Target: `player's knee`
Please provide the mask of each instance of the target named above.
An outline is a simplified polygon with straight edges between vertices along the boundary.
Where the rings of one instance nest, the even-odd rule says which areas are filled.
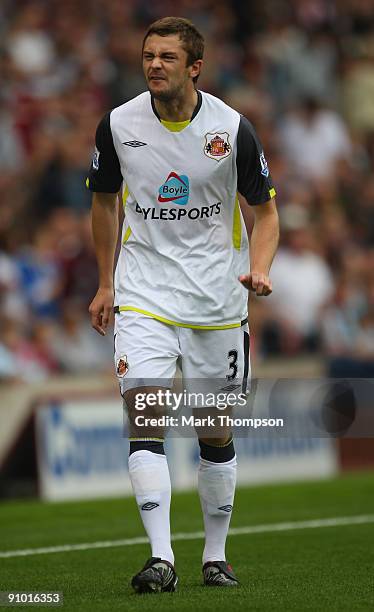
[[[165,413],[165,409],[162,405],[152,402],[150,405],[147,400],[149,395],[153,399],[158,390],[156,389],[147,388],[145,389],[132,389],[125,392],[124,397],[124,406],[128,416],[130,437],[164,438],[164,429],[161,418]]]
[[[225,438],[199,438],[200,454],[200,458],[215,463],[223,463],[231,461],[235,456],[235,450],[232,435]]]
[[[162,390],[148,387],[142,388],[131,389],[124,392],[123,397],[125,407],[130,417],[137,414],[145,414],[151,417],[159,417],[165,413],[165,407],[161,401],[161,403],[157,401],[158,394],[162,392]]]

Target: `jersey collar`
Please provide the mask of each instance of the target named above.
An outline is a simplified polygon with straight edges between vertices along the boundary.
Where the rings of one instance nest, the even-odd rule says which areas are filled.
[[[202,103],[202,95],[200,91],[196,89],[198,98],[197,103],[190,119],[190,122],[195,118],[199,111],[201,107]],[[151,101],[152,109],[158,120],[161,121],[161,119],[158,113],[155,105],[153,96],[151,94]]]

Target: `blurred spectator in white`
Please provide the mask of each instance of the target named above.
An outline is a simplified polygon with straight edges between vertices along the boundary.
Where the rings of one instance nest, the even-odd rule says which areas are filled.
[[[22,72],[26,74],[37,74],[43,73],[49,70],[54,58],[54,47],[52,38],[45,27],[47,17],[46,10],[46,6],[39,2],[32,1],[24,4],[17,14],[10,27],[6,41],[6,48],[15,66]]]
[[[334,298],[324,311],[321,322],[323,335],[324,347],[328,361],[328,376],[343,378],[357,377],[362,378],[374,376],[374,286],[373,282],[359,294],[346,277],[338,284]]]
[[[92,328],[89,322],[85,305],[77,300],[66,300],[62,306],[62,316],[60,324],[51,339],[51,350],[54,357],[63,371],[73,374],[91,373],[94,377],[98,372],[111,371],[112,367],[114,349],[111,334],[107,334],[104,338],[98,336]]]
[[[365,300],[362,292],[358,292],[356,287],[351,283],[347,277],[342,276],[337,282],[333,296],[331,300],[322,311],[321,316],[322,339],[326,352],[330,357],[351,354],[354,350],[355,344],[359,329],[359,322],[365,307]]]
[[[341,117],[334,111],[323,108],[314,98],[304,99],[303,104],[286,115],[279,126],[278,133],[282,149],[289,162],[296,174],[312,180],[330,179],[334,174],[335,166],[340,159],[350,159],[352,149],[349,134]]]
[[[318,330],[319,314],[321,307],[330,297],[334,287],[332,275],[324,260],[313,248],[313,238],[310,227],[308,212],[299,205],[290,203],[280,209],[281,233],[283,237],[283,243],[280,247],[273,263],[271,274],[273,285],[273,292],[268,299],[268,306],[271,310],[268,314],[280,351],[292,354],[301,350],[315,350],[318,346]]]
[[[15,357],[10,349],[4,341],[0,334],[0,383],[16,383],[20,381],[20,379],[17,373],[16,361]]]
[[[20,277],[18,268],[13,258],[0,250],[0,317],[11,317],[20,320],[27,318],[28,314],[28,309],[25,298],[21,289]]]
[[[336,101],[337,93],[337,77],[336,73],[337,57],[337,50],[332,33],[322,28],[300,36],[299,30],[299,44],[292,54],[287,57],[288,65],[290,85],[294,92],[294,96],[296,100],[308,97],[329,103]]]
[[[274,98],[274,103],[284,109],[288,106],[306,97],[312,97],[327,103],[335,103],[337,96],[338,82],[336,72],[338,57],[336,45],[331,30],[324,28],[308,31],[294,27],[288,20],[276,18],[270,18],[269,28],[257,36],[257,51],[269,62],[268,70],[271,83],[270,89]]]
[[[29,336],[25,328],[25,324],[13,319],[2,319],[0,330],[0,380],[3,379],[12,381],[35,382],[46,380],[51,373],[56,370],[56,364],[49,352],[45,340],[49,333],[49,327],[45,328],[42,333],[41,327],[37,327],[32,331],[34,338]],[[40,338],[35,343],[33,339],[40,334]]]

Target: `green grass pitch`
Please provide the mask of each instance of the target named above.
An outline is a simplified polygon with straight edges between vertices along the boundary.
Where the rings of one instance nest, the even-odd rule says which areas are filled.
[[[156,609],[162,611],[268,611],[345,611],[374,609],[374,523],[230,536],[227,547],[228,556],[242,584],[238,589],[208,589],[201,586],[201,555],[203,544],[201,539],[175,542],[176,568],[180,578],[178,593],[136,596],[129,585],[130,577],[140,569],[150,552],[146,544],[0,559],[0,590],[64,591],[64,611],[103,611],[116,610],[135,612]],[[9,502],[0,505],[0,551],[128,538],[144,535],[134,500],[126,498],[73,503]],[[365,472],[327,481],[242,488],[237,491],[232,527],[367,514],[374,514],[374,473]],[[172,529],[174,533],[202,531],[202,520],[197,493],[174,494],[172,502]],[[31,608],[17,605],[18,610]]]

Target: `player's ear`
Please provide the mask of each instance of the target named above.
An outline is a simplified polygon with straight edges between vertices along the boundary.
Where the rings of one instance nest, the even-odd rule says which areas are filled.
[[[203,60],[197,60],[194,62],[189,66],[190,76],[193,79],[199,76],[200,75],[203,63]]]

